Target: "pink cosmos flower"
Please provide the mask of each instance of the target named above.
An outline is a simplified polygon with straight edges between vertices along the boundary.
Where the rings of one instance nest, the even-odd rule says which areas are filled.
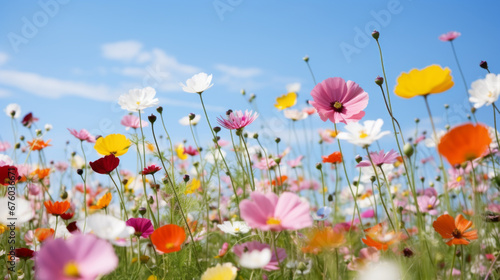
[[[107,274],[115,270],[118,265],[118,259],[111,244],[92,235],[85,235],[77,234],[66,240],[62,239],[57,239],[46,241],[39,251],[35,260],[37,279],[42,279],[63,280],[67,279],[92,280],[97,278],[97,276]]]
[[[195,156],[199,154],[198,150],[195,148],[191,146],[187,146],[189,147],[184,147],[184,153],[189,155],[191,156]]]
[[[126,225],[129,226],[133,227],[135,231],[135,235],[140,237],[147,238],[154,232],[154,228],[150,220],[146,218],[131,218],[126,221]]]
[[[96,141],[95,137],[90,134],[87,130],[83,129],[82,129],[78,132],[77,130],[68,128],[71,134],[81,141],[86,141],[90,143],[95,143]]]
[[[398,157],[399,157],[398,153],[392,149],[390,151],[386,153],[382,150],[378,152],[370,152],[370,156],[374,164],[375,165],[380,167],[384,164],[392,164],[396,162]],[[371,163],[367,156],[367,160],[364,160],[357,164],[356,167],[364,167],[371,166]]]
[[[128,130],[131,128],[136,129],[141,127],[139,126],[141,126],[139,117],[134,115],[125,115],[121,120],[121,124],[125,126],[127,131]],[[148,122],[142,120],[142,126],[144,127],[148,126]]]
[[[254,162],[254,167],[258,169],[263,170],[271,169],[275,166],[277,165],[275,161],[273,159],[263,158],[261,160],[255,163]]]
[[[296,167],[301,166],[301,160],[302,160],[304,156],[301,155],[295,159],[287,161],[287,163],[291,168],[295,168]]]
[[[271,259],[267,265],[263,267],[263,270],[269,271],[278,270],[279,268],[279,264],[287,257],[286,250],[282,248],[276,248],[276,253],[274,249],[271,249],[270,245],[256,241],[247,242],[242,244],[235,245],[233,248],[233,252],[239,257],[245,252],[251,252],[255,250],[261,251],[266,248],[272,250],[272,255]],[[278,261],[279,258],[279,262]]]
[[[227,119],[225,119],[221,116],[220,118],[217,118],[217,121],[220,125],[229,130],[236,129],[236,130],[241,129],[252,123],[258,116],[258,113],[251,111],[246,110],[244,114],[241,110],[237,110],[239,111],[230,111],[228,115],[227,114]]]
[[[342,122],[346,124],[352,122],[358,122],[365,114],[364,109],[367,107],[369,96],[359,85],[352,81],[345,82],[343,78],[337,77],[329,78],[318,84],[314,88],[311,93],[314,100],[309,103],[316,108],[321,119],[325,122],[328,118],[331,122],[337,123]]]
[[[439,39],[440,40],[444,42],[448,41],[452,41],[462,35],[460,34],[462,33],[455,31],[450,31],[450,32],[443,34],[438,37]]]
[[[65,172],[68,167],[69,166],[67,162],[63,161],[59,161],[54,164],[55,169],[60,172]]]
[[[438,210],[436,208],[440,201],[439,200],[436,196],[430,196],[425,195],[421,196],[417,196],[417,202],[419,206],[421,212],[431,214],[429,215],[435,216],[438,214]]]
[[[4,152],[10,148],[11,147],[9,143],[10,142],[5,141],[5,142],[0,141],[0,152]]]
[[[289,192],[285,192],[279,197],[274,193],[263,194],[256,192],[250,194],[252,200],[248,199],[243,200],[240,205],[241,216],[250,227],[260,229],[266,231],[270,230],[275,231],[288,230],[296,230],[312,226],[313,221],[309,211],[309,203],[300,199],[298,195]]]

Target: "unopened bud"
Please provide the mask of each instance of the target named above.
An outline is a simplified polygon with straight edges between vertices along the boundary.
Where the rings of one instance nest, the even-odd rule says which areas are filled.
[[[380,86],[383,84],[384,80],[382,77],[378,76],[377,77],[375,80],[375,83]]]
[[[276,137],[275,140],[276,143],[280,143],[281,139],[278,137]]]
[[[322,164],[321,163],[317,163],[316,165],[316,169],[321,170],[322,168]]]
[[[142,216],[144,216],[146,214],[147,210],[145,207],[140,207],[138,210],[139,214]]]
[[[258,139],[259,135],[256,133],[254,133],[253,137],[254,139]]]
[[[375,29],[372,33],[372,37],[376,40],[378,40],[380,35],[378,31],[376,30]]]
[[[157,107],[156,111],[160,114],[162,114],[163,110],[163,108],[164,107],[161,106]]]
[[[306,62],[310,61],[309,60],[309,55],[308,57],[307,55],[303,57],[303,60]]]
[[[449,109],[449,104],[445,104],[444,107],[445,109]]]
[[[376,181],[376,177],[374,176],[372,176],[371,175],[370,180],[372,183]]]
[[[186,184],[190,179],[190,176],[187,174],[183,176],[183,179]]]
[[[83,173],[83,169],[77,169],[77,174],[81,176]]]
[[[213,128],[214,132],[217,133],[221,131],[221,128],[218,126],[214,127]]]
[[[148,115],[148,119],[152,124],[156,121],[157,117],[153,114],[152,113],[149,117]]]
[[[481,61],[479,65],[480,67],[484,69],[488,69],[488,65],[486,61]]]
[[[359,155],[358,154],[355,158],[356,163],[360,163],[362,161],[362,157]]]
[[[245,93],[247,92],[243,89],[241,89],[240,93],[243,95],[247,94]]]
[[[404,154],[408,157],[411,157],[413,155],[414,151],[413,145],[409,143],[406,143],[403,148],[403,150]]]

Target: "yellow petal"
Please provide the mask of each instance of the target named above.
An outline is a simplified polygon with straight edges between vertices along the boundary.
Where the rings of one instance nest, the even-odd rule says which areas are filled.
[[[451,88],[455,84],[452,80],[451,71],[448,67],[444,68],[438,65],[431,65],[423,69],[413,69],[407,73],[403,73],[398,77],[396,86],[394,90],[395,94],[404,98],[411,98],[420,95],[425,95],[443,92]]]
[[[281,110],[289,108],[295,105],[297,100],[297,94],[294,92],[290,92],[290,93],[283,95],[277,98],[276,101],[277,103],[273,105],[278,109]]]

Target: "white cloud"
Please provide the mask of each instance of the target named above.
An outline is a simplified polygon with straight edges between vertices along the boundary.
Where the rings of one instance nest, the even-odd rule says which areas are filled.
[[[122,42],[109,43],[102,45],[101,48],[103,57],[108,59],[124,61],[129,61],[138,56],[142,48],[142,43],[135,41],[120,41]]]
[[[1,65],[5,64],[9,57],[6,53],[0,52],[0,65]]]
[[[241,78],[250,78],[261,75],[263,71],[260,69],[255,67],[247,68],[243,68],[221,64],[217,64],[214,68],[220,71],[224,74],[232,77]]]
[[[49,77],[42,76],[36,73],[24,72],[9,70],[0,70],[0,84],[16,88],[40,96],[52,98],[56,98],[69,95],[76,96],[98,100],[114,100],[119,94],[119,92],[113,93],[107,86],[101,85],[90,85],[85,83],[72,81],[67,81]]]
[[[7,97],[12,95],[12,92],[6,89],[0,88],[0,98]]]

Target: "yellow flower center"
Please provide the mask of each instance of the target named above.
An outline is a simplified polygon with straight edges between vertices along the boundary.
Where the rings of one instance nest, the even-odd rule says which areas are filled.
[[[172,243],[167,243],[165,247],[167,248],[165,249],[170,249],[174,247],[174,244]]]
[[[65,276],[70,277],[79,277],[80,275],[78,269],[78,268],[75,262],[71,261],[65,265],[63,269],[64,273]]]
[[[140,101],[137,101],[136,104],[139,105],[140,105]]]
[[[458,176],[460,177],[457,177],[456,181],[459,182],[462,180],[462,176]]]
[[[363,139],[367,137],[368,135],[365,131],[361,131],[359,137],[359,138]]]
[[[234,230],[235,232],[239,232],[241,230],[239,228],[235,228]]]
[[[278,219],[274,217],[269,217],[271,218],[268,218],[266,223],[269,225],[280,225],[281,223],[282,222]]]
[[[493,95],[494,94],[490,91],[489,90],[487,97],[492,97]]]
[[[427,206],[428,211],[429,210],[433,209],[433,205],[429,204]]]

